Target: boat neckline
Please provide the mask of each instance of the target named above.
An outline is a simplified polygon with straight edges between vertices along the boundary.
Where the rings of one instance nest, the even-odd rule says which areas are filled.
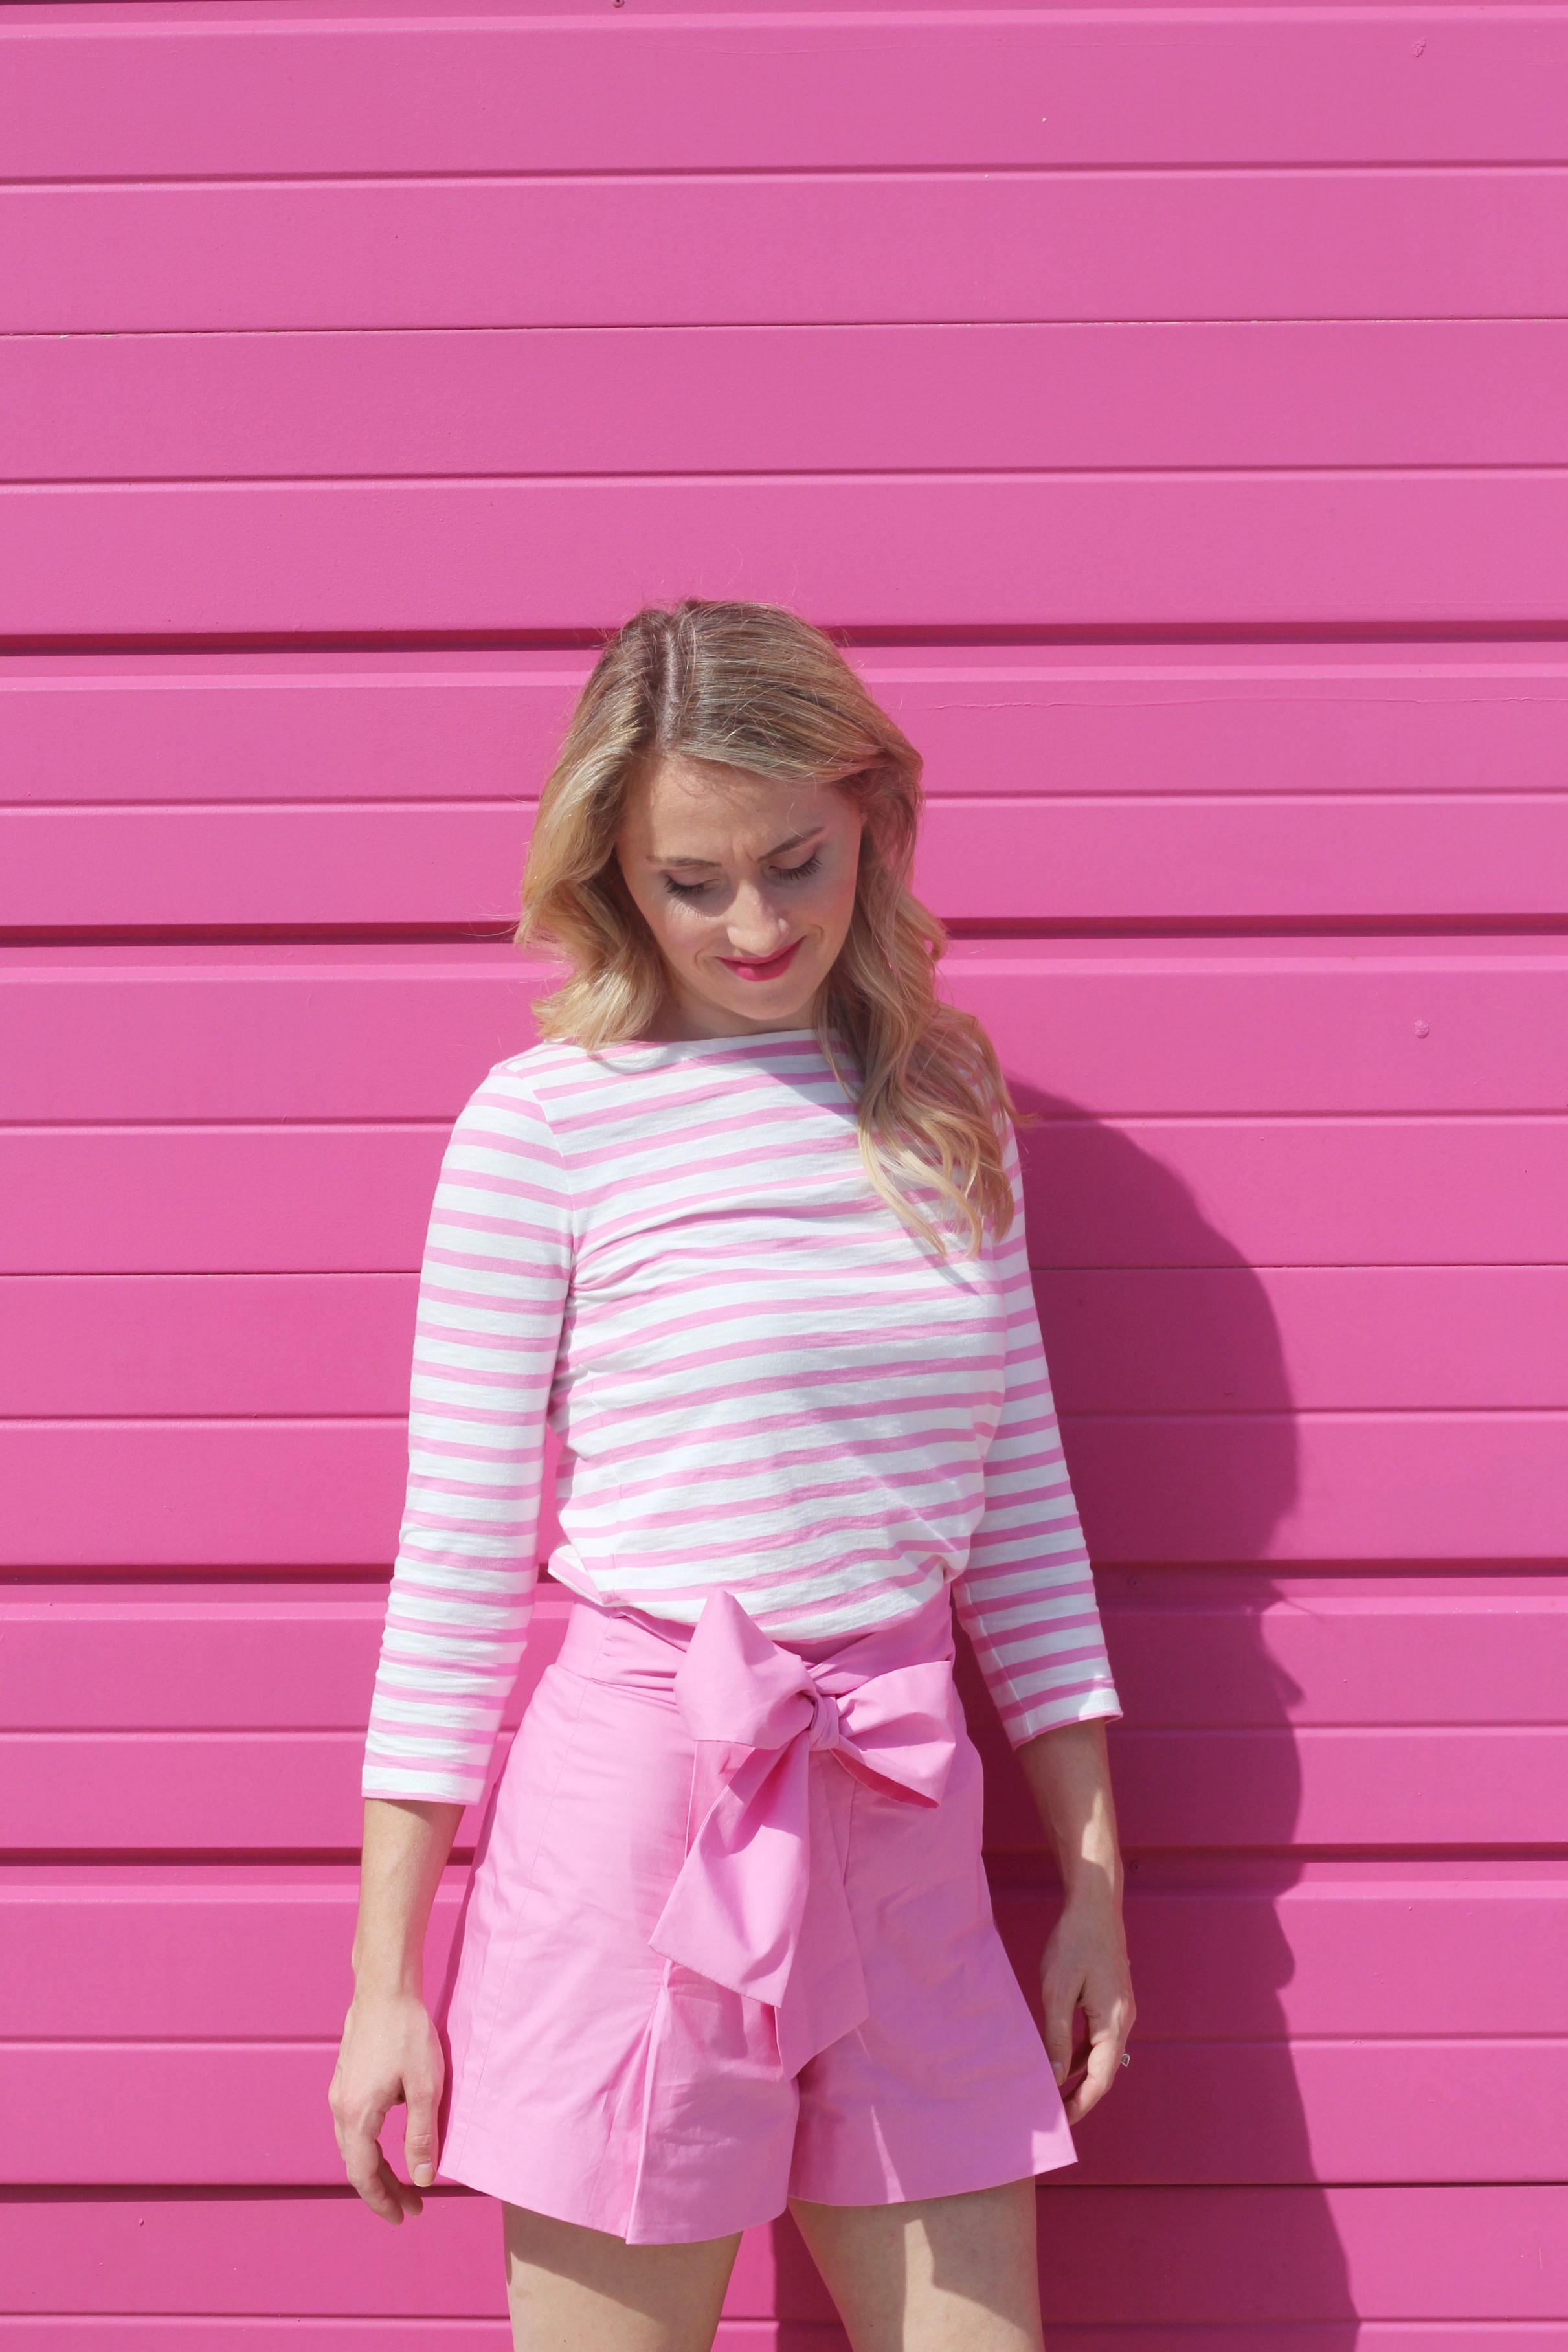
[[[744,1033],[717,1036],[665,1040],[643,1038],[634,1038],[608,1043],[592,1050],[596,1054],[613,1054],[632,1047],[666,1051],[678,1047],[699,1047],[752,1045],[805,1038],[818,1040],[816,1028],[805,1027],[776,1031]]]

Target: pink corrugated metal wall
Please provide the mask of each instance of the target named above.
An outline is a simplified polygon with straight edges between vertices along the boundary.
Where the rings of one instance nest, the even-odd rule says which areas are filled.
[[[527,974],[504,942],[529,813],[591,634],[653,594],[771,596],[845,630],[877,688],[930,754],[924,893],[952,921],[954,983],[1043,1117],[1028,1147],[1040,1297],[1127,1723],[1115,1735],[1141,2000],[1137,2058],[1041,2196],[1047,2302],[1070,2352],[1542,2352],[1568,2339],[1568,14],[1556,8],[660,9],[378,1],[9,6],[0,18],[0,2352],[426,2352],[504,2342],[494,2208],[458,2194],[395,2237],[336,2189],[323,2100],[346,1995],[358,1750],[395,1528],[416,1268],[440,1147],[482,1071],[528,1039]],[[833,2318],[787,2231],[749,2241],[731,2292],[726,2352],[829,2352]],[[999,1911],[1025,1964],[1050,1910],[1039,1839],[995,1736],[990,1842]]]

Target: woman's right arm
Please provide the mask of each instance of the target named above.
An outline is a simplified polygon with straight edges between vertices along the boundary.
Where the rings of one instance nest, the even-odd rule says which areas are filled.
[[[422,1957],[427,1918],[464,1806],[482,1799],[502,1714],[522,1654],[535,1580],[546,1418],[574,1255],[569,1187],[559,1149],[525,1075],[508,1063],[495,1067],[461,1111],[444,1154],[422,1262],[410,1392],[408,1484],[381,1645],[362,1783],[365,1810],[353,1993],[330,2099],[349,2179],[373,2209],[394,2223],[419,2209],[437,2160],[436,2122],[443,2075],[442,2047],[422,1996]],[[411,2189],[398,2181],[377,2142],[389,2106],[405,2098]]]
[[[335,2132],[350,2181],[372,2210],[395,2224],[423,2208],[419,2189],[433,2183],[437,2152],[437,2120],[445,2069],[440,2043],[423,1999],[423,1953],[430,1910],[463,1809],[458,1804],[370,1799],[365,1801],[359,1908],[353,1955],[355,1985],[329,2095]],[[413,2186],[401,2182],[378,2143],[387,2112],[406,2102],[405,2161]]]

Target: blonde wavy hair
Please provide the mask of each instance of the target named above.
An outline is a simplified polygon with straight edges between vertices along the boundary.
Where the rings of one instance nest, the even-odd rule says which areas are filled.
[[[793,613],[766,604],[687,599],[670,609],[645,607],[609,638],[579,698],[541,800],[526,861],[517,945],[540,945],[565,958],[570,976],[534,1007],[542,1035],[595,1050],[639,1037],[665,1003],[668,982],[662,954],[626,887],[614,851],[628,789],[643,764],[673,755],[731,766],[780,782],[835,784],[864,818],[855,904],[847,936],[818,997],[816,1036],[855,1111],[860,1151],[868,1179],[906,1225],[945,1257],[944,1227],[977,1254],[986,1226],[999,1238],[1011,1225],[1015,1206],[1004,1159],[1007,1121],[1018,1117],[992,1044],[976,1018],[938,997],[935,969],[948,944],[944,927],[908,888],[921,805],[921,757],[829,639]]]

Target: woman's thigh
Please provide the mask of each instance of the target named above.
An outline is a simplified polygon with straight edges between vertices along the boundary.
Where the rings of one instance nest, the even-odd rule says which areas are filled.
[[[503,2204],[507,2284],[515,2352],[710,2352],[740,2240],[739,2234],[687,2244],[630,2244],[607,2233],[548,2218],[518,2206]]]
[[[837,2307],[856,2352],[1043,2352],[1036,2246],[1036,2184],[1029,2179],[997,2188],[907,2203],[879,2206],[833,2206],[793,2199],[792,2210]]]

